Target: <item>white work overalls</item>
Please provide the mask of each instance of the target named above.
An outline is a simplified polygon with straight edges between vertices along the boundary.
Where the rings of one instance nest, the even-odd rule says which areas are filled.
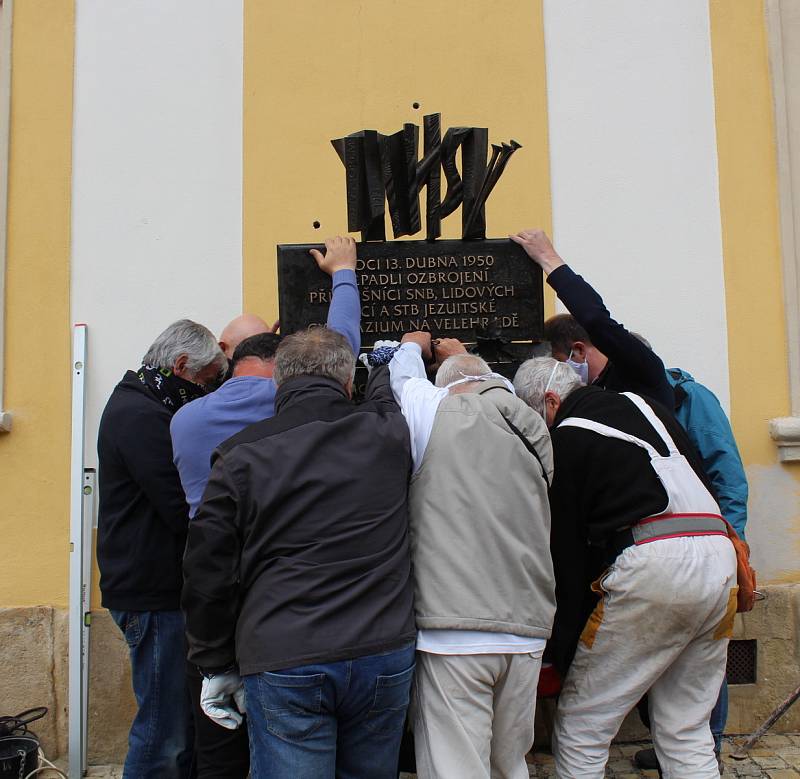
[[[718,696],[726,664],[727,646],[736,610],[736,559],[715,501],[676,446],[662,422],[638,395],[624,393],[652,425],[670,451],[664,457],[648,443],[621,431],[587,419],[569,417],[558,426],[580,427],[607,437],[626,441],[645,449],[669,499],[664,513],[646,518],[632,528],[634,544],[625,549],[593,588],[603,596],[585,627],[562,690],[554,724],[553,746],[557,775],[561,779],[603,779],[609,747],[625,716],[648,690],[653,741],[664,779],[717,779],[719,775],[709,725],[709,716]]]

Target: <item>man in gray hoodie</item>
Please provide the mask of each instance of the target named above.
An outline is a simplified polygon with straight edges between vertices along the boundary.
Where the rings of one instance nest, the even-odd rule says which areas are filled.
[[[415,576],[415,607],[418,632],[414,727],[418,777],[528,777],[524,756],[532,745],[536,688],[545,642],[550,635],[555,607],[553,571],[549,548],[550,515],[546,488],[552,476],[552,451],[548,432],[541,417],[516,397],[511,384],[453,338],[436,343],[437,358],[444,358],[433,385],[427,378],[423,359],[432,359],[430,333],[407,334],[389,362],[392,390],[410,428],[413,467],[409,496],[412,559]]]

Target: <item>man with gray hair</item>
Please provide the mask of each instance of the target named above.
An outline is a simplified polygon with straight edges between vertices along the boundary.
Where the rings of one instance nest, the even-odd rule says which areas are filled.
[[[180,611],[181,565],[188,523],[188,508],[173,460],[169,424],[176,410],[207,392],[206,387],[218,379],[227,364],[213,334],[200,324],[184,319],[169,325],[150,346],[138,371],[128,371],[110,396],[101,419],[98,438],[99,504],[97,553],[103,606],[109,609],[129,645],[133,686],[138,708],[129,735],[129,749],[125,764],[125,777],[160,777],[182,779],[189,775],[191,763],[191,713],[185,681],[184,622]]]
[[[394,779],[414,666],[414,627],[407,519],[407,483],[411,465],[407,427],[392,394],[386,367],[373,370],[361,405],[351,403],[355,357],[347,338],[327,328],[316,327],[284,337],[276,353],[273,377],[276,384],[275,416],[249,426],[216,448],[205,497],[190,525],[184,565],[185,580],[182,603],[186,615],[189,658],[204,674],[202,698],[214,704],[204,710],[220,724],[233,728],[240,726],[242,689],[246,691],[252,777],[295,779],[338,776]]]
[[[665,779],[713,779],[719,774],[708,720],[725,671],[728,643],[737,606],[736,556],[699,458],[671,411],[634,393],[619,394],[596,386],[582,387],[573,368],[550,357],[525,361],[513,381],[521,398],[542,414],[551,430],[555,475],[550,492],[552,519],[551,547],[556,580],[557,612],[547,654],[565,677],[555,718],[553,741],[557,777],[603,778],[609,745],[626,715],[647,690],[654,745]]]
[[[555,604],[552,566],[549,550],[550,517],[546,490],[553,471],[549,435],[541,418],[516,397],[509,382],[452,338],[436,342],[436,356],[442,360],[434,385],[427,379],[423,359],[432,359],[430,333],[408,333],[390,359],[391,387],[409,425],[413,465],[409,496],[412,556],[414,566],[416,623],[418,627],[414,730],[418,777],[502,777],[518,779],[529,776],[524,756],[532,746],[537,682],[545,643],[550,634]]]

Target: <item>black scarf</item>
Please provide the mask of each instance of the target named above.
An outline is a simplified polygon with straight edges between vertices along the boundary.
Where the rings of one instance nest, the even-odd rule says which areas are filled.
[[[139,379],[161,402],[173,414],[182,406],[194,400],[207,394],[206,390],[201,386],[177,376],[171,370],[147,365],[143,365],[137,374]]]

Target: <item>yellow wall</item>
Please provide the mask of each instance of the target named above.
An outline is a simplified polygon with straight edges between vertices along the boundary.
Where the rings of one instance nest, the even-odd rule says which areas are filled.
[[[275,245],[284,242],[312,242],[346,231],[344,168],[328,141],[367,127],[387,133],[399,130],[404,122],[421,123],[423,114],[441,112],[443,129],[456,125],[487,126],[493,142],[514,138],[525,146],[515,155],[487,205],[487,235],[495,238],[534,224],[551,229],[543,27],[540,1],[514,0],[489,3],[484,0],[364,0],[348,3],[314,0],[293,4],[245,0],[244,81],[244,224],[243,270],[244,308],[271,318],[277,311]],[[460,236],[460,210],[443,222],[443,237]]]
[[[6,303],[5,406],[13,415],[13,432],[0,435],[0,521],[2,556],[0,571],[0,605],[9,606],[68,603],[70,372],[69,269],[74,5],[68,0],[18,0],[14,3]]]
[[[767,419],[790,414],[785,314],[783,302],[775,130],[764,10],[762,1],[737,2],[710,0],[710,10],[726,296],[731,390],[732,420],[745,464],[775,464],[777,450],[768,433]]]

